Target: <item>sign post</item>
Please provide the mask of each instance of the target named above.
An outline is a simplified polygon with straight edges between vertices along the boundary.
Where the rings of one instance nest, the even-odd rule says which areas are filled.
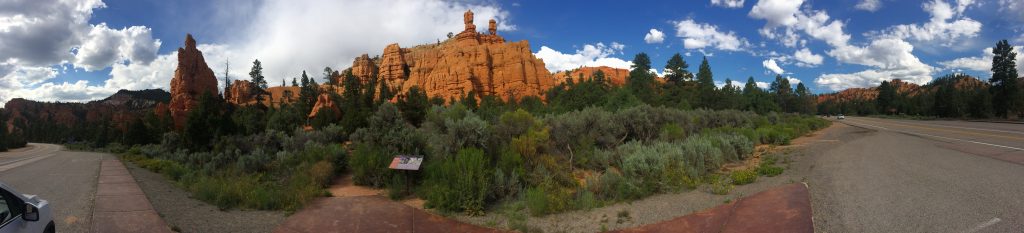
[[[414,171],[418,171],[423,161],[423,156],[417,155],[396,155],[393,159],[389,166],[389,169],[398,170],[403,170],[402,174],[405,176],[406,184],[406,191],[411,191],[411,181],[410,177],[409,172]]]

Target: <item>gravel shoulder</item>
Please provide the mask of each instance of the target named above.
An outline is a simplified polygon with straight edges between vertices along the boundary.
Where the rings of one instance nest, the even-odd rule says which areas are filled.
[[[815,167],[818,152],[832,146],[841,141],[863,136],[858,132],[863,130],[841,124],[834,124],[830,127],[816,132],[811,135],[795,140],[791,146],[777,147],[774,151],[782,156],[777,165],[786,168],[783,174],[775,177],[759,177],[755,183],[736,186],[728,195],[716,195],[711,193],[706,185],[696,189],[675,193],[660,194],[628,203],[619,203],[595,209],[575,211],[539,217],[527,217],[526,222],[529,228],[547,232],[596,232],[635,227],[664,221],[721,205],[727,202],[786,184],[807,182]],[[507,228],[509,216],[500,210],[496,211],[492,210],[486,216],[472,217],[459,214],[450,217],[457,220],[483,226],[503,228]],[[619,217],[624,211],[629,217]]]
[[[139,167],[127,161],[125,164],[162,218],[173,228],[181,232],[269,232],[285,220],[287,213],[280,211],[232,210],[222,211],[216,206],[191,198],[189,193],[177,187],[161,175]]]

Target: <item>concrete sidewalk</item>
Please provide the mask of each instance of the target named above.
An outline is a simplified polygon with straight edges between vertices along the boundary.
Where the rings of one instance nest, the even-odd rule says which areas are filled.
[[[378,196],[360,196],[356,197],[343,197],[321,198],[309,204],[307,208],[294,214],[274,231],[280,233],[345,232],[505,232],[501,230],[471,225],[425,212]],[[812,214],[808,189],[803,183],[787,185],[758,193],[717,207],[663,222],[634,228],[621,230],[617,232],[785,232],[792,233],[813,232]]]
[[[615,232],[720,232],[724,233],[735,232],[784,232],[791,233],[814,232],[812,218],[812,211],[810,203],[810,195],[806,186],[801,183],[783,186],[758,193],[717,207],[677,218],[663,222],[627,229],[620,230]]]
[[[153,208],[146,196],[123,164],[117,159],[102,160],[92,218],[91,232],[101,233],[143,232],[173,232]]]

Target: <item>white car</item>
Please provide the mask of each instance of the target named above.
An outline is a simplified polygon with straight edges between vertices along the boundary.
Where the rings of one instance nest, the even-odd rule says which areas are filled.
[[[839,114],[838,116],[837,114],[837,119],[841,120],[845,119],[845,116],[843,114]]]
[[[17,192],[7,185],[0,183],[0,233],[51,233],[55,232],[52,211],[49,205],[48,201],[40,199],[35,195],[25,195]]]

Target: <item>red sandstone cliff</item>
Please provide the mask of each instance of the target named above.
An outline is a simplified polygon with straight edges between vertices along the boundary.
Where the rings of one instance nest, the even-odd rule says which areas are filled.
[[[409,48],[402,48],[397,44],[392,44],[386,47],[380,59],[371,59],[366,55],[361,56],[354,61],[352,73],[363,81],[363,76],[377,73],[379,79],[390,88],[395,89],[400,94],[406,92],[413,86],[419,86],[428,96],[449,99],[455,97],[461,97],[471,92],[483,95],[496,95],[504,99],[514,96],[540,96],[555,83],[542,61],[533,56],[527,41],[507,42],[496,34],[497,22],[490,23],[487,35],[478,33],[473,22],[473,12],[467,11],[464,15],[465,30],[448,40],[437,44],[422,45]]]
[[[559,72],[553,74],[554,81],[558,84],[565,83],[571,78],[575,83],[583,80],[590,80],[597,71],[604,73],[605,80],[612,85],[621,86],[625,85],[627,79],[630,71],[626,69],[614,68],[606,66],[601,66],[599,67],[581,67],[577,69],[567,71]]]
[[[169,106],[169,110],[175,123],[175,126],[179,128],[183,126],[188,112],[197,106],[199,97],[205,93],[216,94],[218,93],[217,81],[212,70],[207,65],[204,59],[201,51],[196,48],[196,42],[190,34],[188,34],[185,41],[185,48],[178,48],[178,64],[171,82],[171,100]]]

